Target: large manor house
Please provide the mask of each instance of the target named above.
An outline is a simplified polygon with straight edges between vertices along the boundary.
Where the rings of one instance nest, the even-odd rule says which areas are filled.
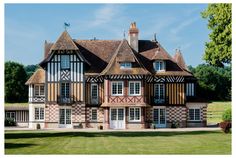
[[[206,125],[206,114],[207,102],[199,99],[196,93],[196,79],[188,69],[186,65],[180,50],[176,50],[174,56],[171,56],[155,38],[152,40],[143,40],[139,39],[139,30],[136,26],[136,23],[131,23],[127,37],[121,40],[104,40],[94,39],[90,40],[72,39],[66,29],[54,43],[45,42],[44,49],[44,59],[39,63],[40,67],[30,78],[26,83],[29,88],[29,128],[35,128],[39,125],[43,128],[77,128],[75,127],[90,128],[117,129],[138,129],[149,128],[151,124],[157,128],[168,128],[174,125],[181,127],[198,127]]]

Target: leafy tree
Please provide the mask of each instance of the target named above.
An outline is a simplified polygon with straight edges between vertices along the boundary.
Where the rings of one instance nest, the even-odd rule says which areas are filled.
[[[211,65],[201,64],[196,67],[197,68],[189,67],[189,69],[194,75],[198,80],[197,83],[198,84],[197,89],[197,94],[208,99],[213,100],[231,100],[231,67],[226,67],[224,68],[212,66]]]
[[[209,4],[207,8],[202,12],[202,17],[206,19],[208,19],[208,28],[212,31],[209,35],[210,42],[206,42],[206,47],[205,51],[204,58],[209,64],[217,66],[224,66],[224,64],[230,64],[231,62],[231,54],[232,48],[231,50],[232,38],[232,33],[231,29],[232,25],[232,14],[231,10],[232,6],[231,4],[221,3],[217,4]]]
[[[27,101],[27,97],[28,89],[25,83],[27,80],[27,75],[24,69],[24,67],[23,65],[16,62],[8,61],[9,62],[5,62],[5,101],[8,102],[25,102]]]
[[[25,70],[27,75],[27,79],[31,78],[29,77],[33,75],[32,74],[40,67],[37,65],[28,65],[24,67]]]

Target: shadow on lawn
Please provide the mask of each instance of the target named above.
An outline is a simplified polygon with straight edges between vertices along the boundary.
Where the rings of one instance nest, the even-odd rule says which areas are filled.
[[[118,137],[147,137],[158,136],[162,137],[163,136],[167,137],[181,135],[197,135],[208,134],[219,133],[219,131],[200,131],[182,132],[159,132],[161,131],[155,132],[157,131],[149,132],[117,132],[113,131],[115,132],[49,132],[33,133],[35,132],[27,133],[5,133],[5,139],[11,139],[30,138],[38,138],[57,137],[111,137],[109,136]]]
[[[21,144],[15,143],[5,143],[5,149],[11,149],[20,148],[27,147],[35,145],[36,144],[32,144],[22,143]]]

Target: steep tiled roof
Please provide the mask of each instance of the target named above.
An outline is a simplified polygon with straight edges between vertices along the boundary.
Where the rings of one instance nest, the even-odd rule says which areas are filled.
[[[32,84],[40,84],[45,83],[45,70],[41,68],[40,68],[38,69],[34,72],[34,73],[28,80],[25,84],[27,85]]]
[[[181,50],[177,50],[173,58],[176,63],[183,68],[183,69],[188,70],[187,66],[186,65],[183,57],[181,52],[179,51]]]
[[[113,56],[107,66],[102,72],[101,75],[110,74],[147,74],[149,73],[136,56],[135,54],[136,54],[130,47],[127,40],[122,40]],[[120,66],[120,62],[132,62],[132,68],[130,69],[121,69]]]
[[[44,58],[47,58],[50,52],[50,50],[53,45],[53,43],[48,43],[50,42],[45,41],[44,50]]]
[[[70,36],[67,31],[64,31],[58,39],[53,45],[51,48],[51,50],[78,50],[78,48]]]

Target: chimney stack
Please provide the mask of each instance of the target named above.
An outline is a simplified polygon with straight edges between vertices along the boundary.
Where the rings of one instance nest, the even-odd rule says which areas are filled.
[[[138,37],[139,31],[136,26],[136,22],[132,22],[134,23],[131,23],[130,28],[128,34],[128,40],[129,44],[131,47],[132,48],[137,52],[138,52]]]

